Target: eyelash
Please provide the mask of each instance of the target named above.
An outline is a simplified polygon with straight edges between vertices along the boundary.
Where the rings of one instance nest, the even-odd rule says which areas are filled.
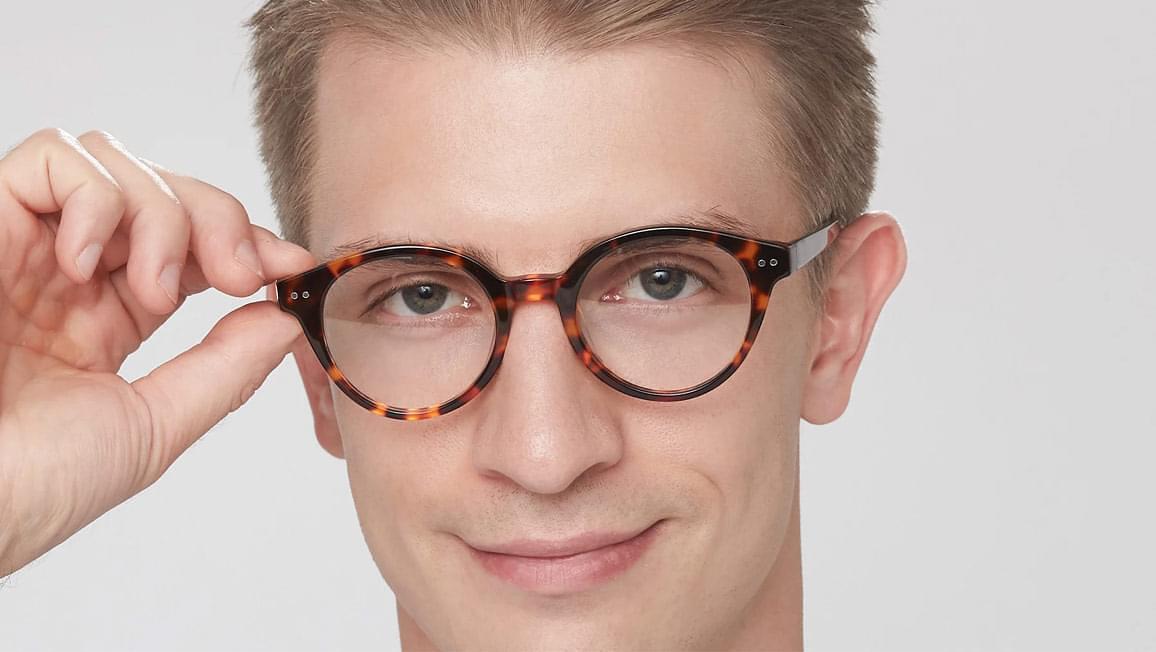
[[[398,292],[410,287],[424,285],[446,285],[430,277],[420,278],[389,286],[387,289],[380,291],[363,312],[363,316],[378,308],[382,304],[391,298]],[[477,301],[468,295],[463,293],[466,300],[471,302],[471,307],[477,305]],[[431,319],[438,319],[438,317],[434,317]],[[440,319],[447,319],[445,316]],[[427,315],[427,321],[430,319]]]
[[[715,290],[714,285],[710,282],[705,274],[701,274],[684,262],[669,257],[650,260],[642,264],[631,266],[632,271],[624,277],[627,282],[645,271],[660,268],[677,270],[694,278],[701,284],[703,290]],[[363,316],[374,310],[398,292],[410,287],[422,285],[445,285],[430,277],[418,278],[394,285],[382,291],[378,295],[363,312]],[[469,299],[469,295],[462,293]]]
[[[683,262],[679,262],[672,258],[650,260],[643,264],[635,267],[634,269],[626,278],[628,281],[644,271],[657,268],[670,269],[676,270],[692,276],[700,282],[704,289],[714,289],[714,286],[710,283],[705,274],[702,274],[690,268],[692,267]]]

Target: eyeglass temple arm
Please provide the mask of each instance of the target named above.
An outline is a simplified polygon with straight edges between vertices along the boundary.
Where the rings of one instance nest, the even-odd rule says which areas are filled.
[[[837,226],[837,221],[832,221],[814,232],[801,238],[790,245],[790,272],[793,273],[802,268],[826,248],[829,243],[829,231]]]

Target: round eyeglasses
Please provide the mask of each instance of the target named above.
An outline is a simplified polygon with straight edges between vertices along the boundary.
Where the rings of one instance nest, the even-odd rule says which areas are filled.
[[[571,346],[582,363],[604,384],[635,398],[658,401],[680,401],[700,396],[719,386],[738,369],[756,339],[774,284],[805,266],[834,240],[838,225],[832,221],[794,242],[763,241],[716,230],[683,226],[649,226],[612,236],[588,248],[561,274],[502,277],[474,258],[451,248],[418,244],[388,245],[345,256],[276,282],[278,305],[297,318],[311,347],[332,380],[351,400],[380,416],[417,421],[452,412],[477,396],[495,376],[506,349],[516,305],[546,300],[555,303]]]

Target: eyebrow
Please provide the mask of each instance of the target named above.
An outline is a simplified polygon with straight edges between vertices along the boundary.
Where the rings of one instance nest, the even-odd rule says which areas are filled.
[[[322,260],[329,261],[384,246],[400,244],[425,244],[459,251],[493,269],[498,269],[498,255],[492,248],[476,246],[468,243],[458,243],[436,238],[406,241],[382,234],[376,234],[357,240],[337,245],[328,251]],[[718,209],[717,205],[709,209],[679,213],[665,221],[653,223],[662,226],[688,226],[722,231],[759,240],[756,228],[751,222]],[[579,241],[570,252],[570,258],[575,258],[581,253],[615,234],[606,234]],[[650,225],[642,225],[634,228],[644,228]]]

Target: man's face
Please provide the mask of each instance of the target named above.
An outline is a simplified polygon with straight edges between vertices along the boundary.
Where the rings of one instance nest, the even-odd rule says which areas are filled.
[[[805,300],[806,282],[801,273],[778,283],[757,341],[741,368],[719,388],[694,400],[669,403],[645,401],[618,393],[594,377],[574,354],[552,303],[525,304],[517,309],[502,367],[480,396],[448,415],[408,423],[374,416],[332,388],[334,413],[359,518],[372,555],[403,609],[436,645],[449,648],[670,647],[724,640],[762,593],[791,521],[796,489],[798,422],[814,322]],[[318,95],[318,172],[313,194],[312,251],[319,256],[340,244],[375,235],[397,242],[439,241],[491,249],[501,275],[559,272],[570,264],[581,242],[714,207],[751,222],[766,239],[789,240],[802,236],[802,215],[782,169],[767,161],[758,91],[741,66],[711,63],[651,44],[597,53],[580,62],[552,57],[494,61],[458,52],[404,61],[349,41],[337,41],[322,65]],[[560,572],[523,570],[518,582],[501,576],[470,549],[527,540],[563,541],[592,532],[634,534],[657,523],[636,561],[624,567],[605,558]]]

